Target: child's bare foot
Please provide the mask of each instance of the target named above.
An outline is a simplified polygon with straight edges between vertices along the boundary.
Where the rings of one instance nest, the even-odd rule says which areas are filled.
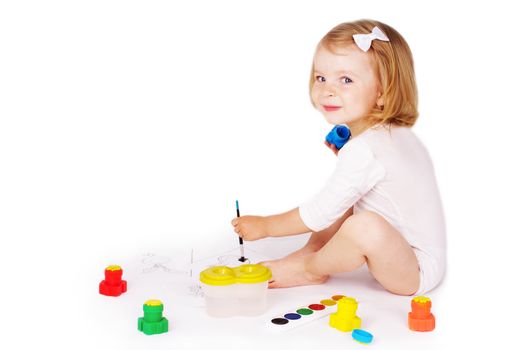
[[[269,288],[281,288],[306,285],[323,284],[328,278],[328,276],[316,275],[306,270],[305,266],[306,266],[305,262],[309,255],[303,255],[299,256],[288,256],[284,258],[261,263],[272,270],[272,279],[269,284]]]

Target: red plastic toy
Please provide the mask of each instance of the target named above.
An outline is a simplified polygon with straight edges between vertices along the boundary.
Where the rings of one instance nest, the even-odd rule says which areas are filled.
[[[105,279],[99,283],[99,293],[108,296],[119,296],[123,293],[127,291],[127,283],[124,279],[123,281],[122,278],[123,271],[120,266],[116,265],[109,265],[105,270]]]
[[[412,299],[411,304],[412,311],[408,315],[408,321],[409,329],[416,331],[423,332],[430,331],[434,330],[435,326],[435,317],[430,311],[432,305],[431,301],[428,297],[422,296],[417,296]]]

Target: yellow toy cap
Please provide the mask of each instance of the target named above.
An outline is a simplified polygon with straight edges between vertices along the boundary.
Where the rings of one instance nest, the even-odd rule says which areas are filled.
[[[161,301],[160,300],[152,299],[147,301],[143,304],[145,305],[150,306],[158,306],[163,305]]]
[[[218,286],[222,286],[229,285],[236,283],[235,273],[232,269],[226,266],[214,266],[202,271],[200,274],[200,281],[208,285]]]
[[[246,264],[238,267],[234,269],[238,283],[259,283],[267,281],[272,277],[271,270],[264,266],[259,264]]]
[[[215,286],[224,286],[236,283],[259,283],[267,281],[272,277],[271,270],[260,264],[245,264],[234,268],[230,268],[226,266],[214,266],[202,271],[200,274],[200,281],[205,284]]]

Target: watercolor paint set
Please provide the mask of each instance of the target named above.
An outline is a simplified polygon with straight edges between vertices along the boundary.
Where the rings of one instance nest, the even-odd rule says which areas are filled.
[[[306,304],[279,315],[277,315],[267,322],[267,327],[273,331],[282,332],[290,330],[327,316],[337,311],[337,301],[346,296],[342,295],[334,295],[332,297],[315,302]]]

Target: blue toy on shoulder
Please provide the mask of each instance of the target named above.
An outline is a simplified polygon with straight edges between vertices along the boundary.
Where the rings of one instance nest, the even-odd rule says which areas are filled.
[[[351,133],[349,128],[344,125],[336,125],[327,135],[325,139],[328,142],[335,145],[338,150],[342,148],[347,141],[351,138]]]

